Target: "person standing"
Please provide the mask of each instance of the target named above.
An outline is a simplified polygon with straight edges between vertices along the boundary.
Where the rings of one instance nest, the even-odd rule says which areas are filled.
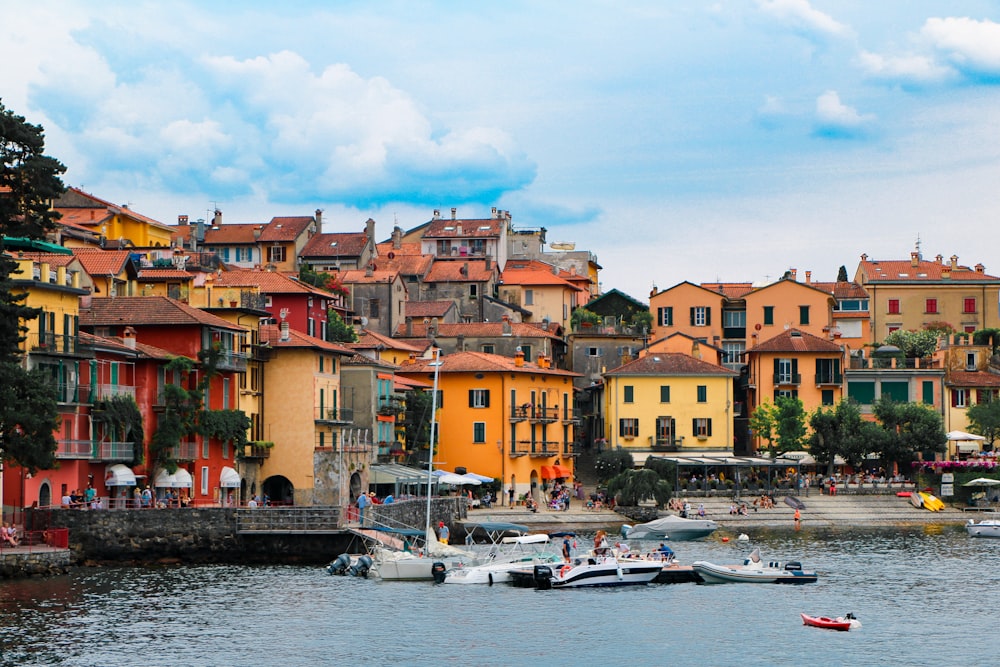
[[[564,536],[562,548],[562,553],[564,560],[564,562],[569,563],[571,562],[571,548],[570,541],[568,536]]]
[[[794,512],[794,524],[797,531],[800,527],[801,515],[800,511],[797,507]]]
[[[447,525],[443,521],[439,521],[439,541],[444,544],[448,544],[450,539],[450,531]]]
[[[368,495],[365,493],[361,493],[358,497],[357,501],[357,505],[359,512],[359,522],[363,527],[365,518],[365,509],[370,502]]]
[[[513,485],[508,489],[508,507],[513,508],[514,506],[514,499],[515,491]]]

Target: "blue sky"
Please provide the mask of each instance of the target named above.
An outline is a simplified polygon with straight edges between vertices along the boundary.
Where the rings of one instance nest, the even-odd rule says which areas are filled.
[[[547,227],[549,241],[571,241],[598,254],[604,290],[616,287],[640,299],[680,281],[771,281],[791,267],[831,281],[842,264],[852,276],[862,252],[876,259],[906,259],[919,237],[924,256],[945,255],[1000,275],[1000,2],[838,1],[803,0],[480,2],[65,2],[0,0],[0,97],[6,107],[45,127],[48,152],[68,166],[65,182],[170,224],[181,214],[208,218],[216,205],[230,223],[324,211],[325,231],[360,231],[367,217],[376,219],[379,238],[387,238],[395,222],[407,229],[455,206],[463,217],[487,216],[492,206],[511,211],[515,227]]]

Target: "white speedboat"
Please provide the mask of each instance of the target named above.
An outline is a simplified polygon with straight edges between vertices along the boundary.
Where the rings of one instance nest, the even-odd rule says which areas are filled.
[[[574,558],[572,562],[553,569],[550,577],[546,579],[540,578],[536,581],[536,587],[544,588],[612,587],[613,586],[642,585],[650,583],[659,575],[663,568],[663,562],[638,559],[619,559],[614,556],[592,556]],[[540,568],[534,568],[537,573]]]
[[[435,580],[435,571],[441,578],[447,570],[480,564],[482,560],[474,553],[436,541],[432,528],[426,530],[424,547],[415,552],[390,548],[383,545],[376,546],[373,551],[371,573],[383,580],[407,581],[420,580]]]
[[[719,565],[704,561],[695,561],[691,566],[705,583],[782,583],[799,584],[816,582],[818,577],[816,572],[803,570],[801,564],[797,562],[782,563],[773,561],[765,563],[761,558],[759,549],[755,549],[741,565]]]
[[[536,534],[502,538],[500,545],[501,549],[489,553],[488,562],[478,565],[448,569],[445,575],[444,584],[480,584],[509,583],[511,579],[510,571],[520,569],[531,569],[537,564],[548,564],[554,566],[562,560],[558,554],[550,553],[543,550],[549,543],[549,536],[544,534]]]
[[[674,515],[668,515],[645,523],[632,526],[626,525],[622,527],[622,534],[626,539],[639,540],[664,540],[668,539],[677,541],[698,539],[708,536],[718,529],[718,525],[715,521],[708,519],[689,519]]]
[[[989,537],[1000,538],[1000,518],[991,518],[989,519],[983,519],[977,522],[970,518],[966,524],[966,529],[969,535],[973,537]]]

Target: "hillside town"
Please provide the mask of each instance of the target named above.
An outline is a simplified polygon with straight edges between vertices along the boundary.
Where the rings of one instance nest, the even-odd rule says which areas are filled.
[[[946,430],[966,431],[969,407],[996,399],[1000,384],[991,338],[976,333],[999,329],[1000,278],[951,256],[924,257],[919,247],[903,258],[873,259],[862,253],[852,276],[842,266],[834,282],[791,268],[773,282],[680,283],[641,296],[600,289],[598,252],[546,240],[547,229],[519,227],[510,211],[493,208],[487,217],[466,217],[455,207],[412,226],[380,230],[376,220],[334,225],[321,212],[230,223],[218,209],[210,221],[181,215],[170,225],[72,186],[50,204],[59,221],[44,240],[4,237],[3,250],[18,266],[11,282],[41,316],[24,321],[23,365],[44,372],[58,392],[57,467],[32,472],[9,462],[2,474],[3,509],[83,504],[97,498],[162,506],[274,504],[351,506],[373,487],[399,495],[419,484],[430,452],[432,403],[438,410],[434,466],[495,478],[500,502],[531,502],[552,479],[572,481],[581,459],[610,450],[628,451],[638,467],[649,457],[757,457],[771,445],[751,417],[784,398],[798,399],[806,413],[851,399],[867,417],[880,397],[928,406],[940,415]],[[939,330],[931,347],[916,355],[882,343],[896,331]],[[993,443],[949,442],[944,460],[979,455]]]

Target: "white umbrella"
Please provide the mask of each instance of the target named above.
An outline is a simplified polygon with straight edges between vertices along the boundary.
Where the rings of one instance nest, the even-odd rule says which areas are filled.
[[[1000,485],[1000,480],[993,479],[987,478],[977,478],[962,484],[966,487],[979,486],[987,487]]]
[[[438,482],[440,483],[460,486],[468,484],[477,485],[482,484],[479,481],[465,476],[452,473],[446,473],[438,476]]]
[[[986,437],[957,430],[946,433],[946,438],[951,441],[984,441]]]

